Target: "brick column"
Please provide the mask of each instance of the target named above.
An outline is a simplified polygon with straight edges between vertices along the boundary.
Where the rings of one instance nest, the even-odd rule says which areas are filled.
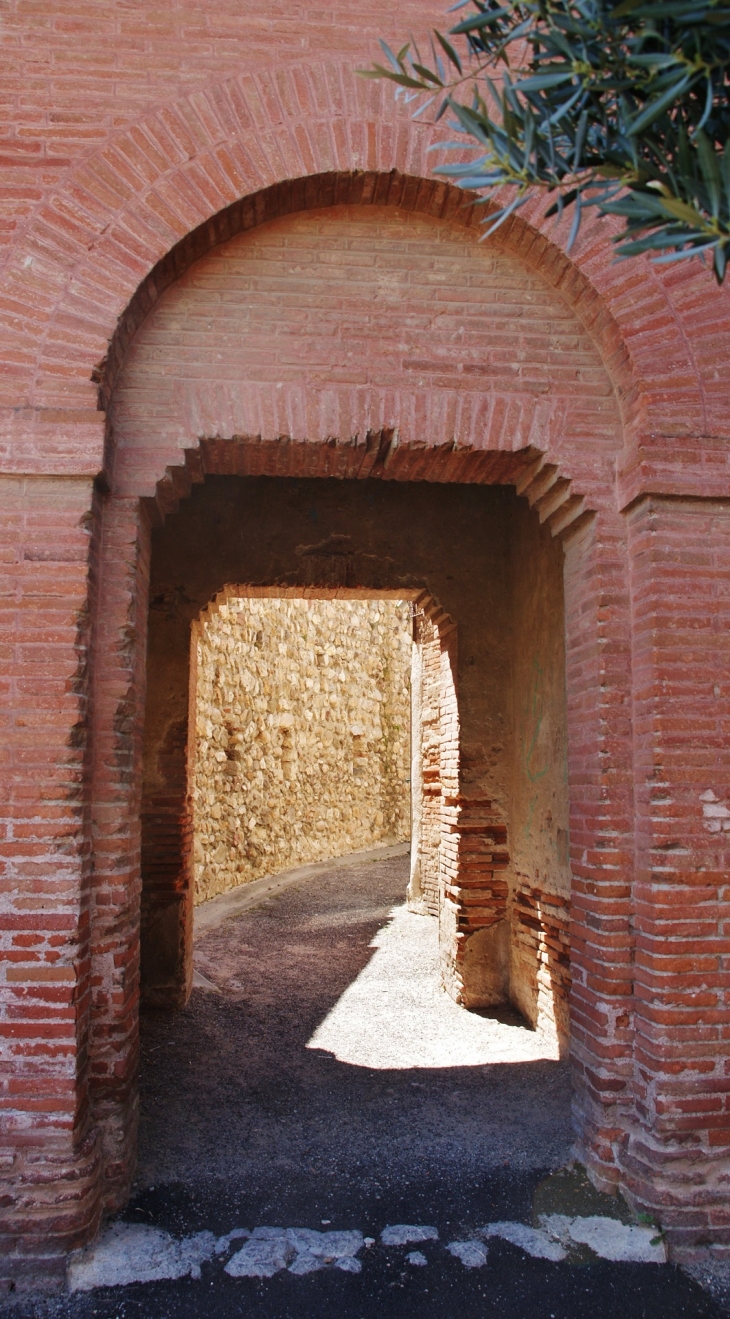
[[[139,979],[140,818],[150,535],[138,500],[107,497],[103,505],[100,543],[99,602],[93,634],[93,668],[92,809],[94,876],[91,911],[93,971],[92,989],[91,1094],[94,1121],[102,1130],[104,1153],[104,1204],[116,1209],[126,1198],[136,1153]]]
[[[730,1032],[730,924],[727,904],[730,882],[730,503],[647,497],[628,512],[633,619],[636,816],[635,973],[637,1118],[623,1163],[630,1191],[655,1209],[679,1255],[710,1239],[730,1254],[730,1066],[727,1061]]]
[[[145,1003],[165,1009],[184,1006],[192,985],[192,946],[194,881],[192,855],[193,837],[193,816],[188,777],[188,737],[189,703],[195,692],[195,675],[191,671],[191,626],[193,609],[165,599],[151,601],[149,624],[142,816],[142,996]]]
[[[0,1162],[2,1218],[0,1272],[21,1286],[60,1283],[64,1274],[63,1252],[82,1242],[97,1228],[101,1207],[99,1142],[90,1117],[88,1051],[90,1007],[89,881],[91,868],[88,779],[88,648],[90,579],[93,575],[92,484],[90,477],[36,477],[0,478],[0,524],[2,540],[2,649],[3,766],[0,922],[4,964],[0,981],[0,1107]]]
[[[443,901],[441,916],[442,966],[445,985],[456,1001],[470,1008],[486,1007],[507,1002],[509,995],[509,969],[510,935],[507,906],[508,886],[505,875],[509,860],[506,848],[506,825],[490,800],[469,798],[457,792],[454,796],[445,792],[442,807],[442,837],[441,870]],[[453,954],[449,954],[453,939]]]
[[[567,542],[565,549],[566,672],[572,888],[571,907],[571,1051],[574,1081],[574,1120],[577,1154],[585,1161],[596,1184],[610,1190],[620,1178],[617,1160],[633,1104],[631,890],[633,877],[630,684],[631,666],[627,555],[624,524],[618,515],[603,511]]]
[[[439,913],[439,852],[441,825],[441,767],[440,762],[441,728],[441,645],[437,628],[421,607],[414,615],[414,657],[412,737],[413,741],[412,774],[412,792],[418,796],[418,813],[414,810],[414,829],[411,844],[412,875],[409,896],[434,916]],[[417,875],[417,887],[413,876]]]
[[[423,811],[424,797],[423,764],[424,731],[423,726],[424,704],[424,654],[423,645],[419,643],[417,616],[412,614],[412,645],[410,711],[411,719],[410,742],[410,817],[411,823],[410,846],[410,872],[407,896],[409,908],[419,913],[427,909],[423,886]]]
[[[434,807],[439,809],[438,878],[439,888],[439,937],[441,974],[445,988],[457,1002],[473,1008],[507,1001],[509,968],[509,929],[507,921],[507,885],[501,872],[506,868],[506,826],[493,810],[491,802],[464,794],[461,771],[461,734],[458,697],[457,625],[434,601],[420,603],[427,621],[422,629],[429,639],[425,659],[426,678],[430,679],[431,705],[435,706],[433,680],[438,674],[438,761],[424,749],[424,815],[434,819]],[[432,790],[438,786],[438,798]]]

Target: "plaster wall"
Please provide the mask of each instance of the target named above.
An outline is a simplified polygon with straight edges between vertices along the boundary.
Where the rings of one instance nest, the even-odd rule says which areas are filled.
[[[513,668],[511,758],[510,997],[534,1027],[557,1037],[565,1050],[569,1040],[570,922],[569,810],[565,670],[563,555],[561,546],[552,539],[547,529],[520,504],[514,516],[519,529],[512,539]]]
[[[194,751],[192,779],[195,903],[264,875],[383,843],[406,841],[410,832],[410,718],[411,604],[392,600],[343,600],[230,597],[208,613],[193,634],[196,673]]]

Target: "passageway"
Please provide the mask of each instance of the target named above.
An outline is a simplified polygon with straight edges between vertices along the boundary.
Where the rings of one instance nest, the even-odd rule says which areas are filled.
[[[195,966],[221,993],[196,989],[187,1008],[175,1016],[149,1015],[144,1018],[139,1176],[143,1185],[175,1181],[192,1188],[219,1178],[238,1192],[243,1185],[260,1197],[261,1211],[296,1218],[316,1199],[324,1216],[347,1197],[364,1206],[381,1197],[457,1194],[462,1200],[479,1191],[485,1170],[511,1165],[530,1170],[560,1166],[569,1156],[569,1088],[566,1066],[551,1059],[552,1050],[514,1014],[500,1023],[460,1009],[438,985],[436,917],[412,915],[403,907],[410,863],[404,855],[347,869],[337,865],[196,939]]]

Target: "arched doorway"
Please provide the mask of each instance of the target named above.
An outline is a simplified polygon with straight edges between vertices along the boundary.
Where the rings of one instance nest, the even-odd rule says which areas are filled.
[[[234,237],[191,265],[140,323],[119,370],[106,384],[114,455],[103,513],[100,636],[122,626],[127,649],[100,646],[96,678],[101,741],[113,727],[117,748],[105,765],[140,765],[142,707],[129,704],[130,674],[137,695],[143,690],[145,615],[150,573],[153,605],[176,637],[164,664],[154,665],[154,628],[147,667],[181,714],[166,744],[170,774],[166,884],[184,869],[185,720],[189,625],[195,614],[228,584],[320,586],[332,571],[352,574],[341,585],[429,590],[463,630],[477,618],[503,636],[460,651],[458,788],[449,798],[453,920],[450,961],[455,995],[497,956],[485,931],[518,911],[523,950],[510,953],[518,985],[520,963],[544,957],[544,990],[553,999],[567,921],[568,836],[572,849],[574,943],[572,1033],[578,1142],[599,1181],[616,1181],[615,1145],[630,1092],[629,944],[612,935],[629,921],[628,891],[612,901],[610,938],[602,935],[602,883],[615,890],[614,860],[628,825],[628,725],[612,694],[625,679],[628,650],[624,532],[605,492],[621,430],[613,388],[594,343],[571,309],[539,275],[508,253],[483,248],[470,227],[389,206],[345,206],[293,214]],[[125,1195],[134,1139],[137,888],[132,883],[109,909],[96,908],[95,948],[115,948],[130,970],[121,998],[98,994],[93,1043],[96,1111],[107,1142],[108,1204]],[[210,524],[184,582],[157,583],[153,545],[212,500]],[[139,779],[120,769],[96,799],[100,820],[113,798],[136,872]],[[302,526],[293,510],[304,484],[334,491],[321,537]],[[513,865],[506,839],[514,826],[522,837],[521,886],[510,888],[496,872]],[[448,596],[464,589],[488,539],[492,567],[483,566],[470,604],[454,609]],[[382,535],[373,554],[373,498],[403,541],[395,555]],[[215,512],[247,491],[246,516]],[[540,998],[540,981],[526,979],[521,1006]],[[210,540],[229,563],[205,567]],[[179,565],[195,539],[183,538],[170,554]],[[419,499],[432,522],[421,547]],[[408,560],[429,543],[433,566]],[[595,1026],[598,1000],[611,1042]],[[566,1034],[565,983],[557,1015]],[[467,553],[465,508],[475,522]],[[561,764],[566,740],[570,803]],[[116,684],[122,698],[111,710],[107,701]],[[268,520],[249,534],[268,501]],[[185,938],[174,934],[167,946],[182,950]],[[561,883],[541,883],[552,867]],[[563,615],[567,685],[563,686]],[[497,509],[502,522],[484,530]],[[595,848],[596,830],[609,841]]]

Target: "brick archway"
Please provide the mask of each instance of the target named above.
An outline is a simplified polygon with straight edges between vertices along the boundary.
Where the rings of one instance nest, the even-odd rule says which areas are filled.
[[[96,886],[103,895],[115,886],[116,900],[93,910],[91,946],[122,963],[135,945],[139,886],[139,816],[140,696],[144,689],[144,604],[149,561],[149,524],[166,518],[206,475],[513,485],[564,543],[574,916],[573,1046],[578,1145],[598,1178],[609,1185],[624,1177],[616,1159],[632,1105],[631,1014],[625,1011],[631,987],[631,940],[613,937],[619,927],[629,933],[631,883],[627,874],[618,896],[614,870],[630,853],[630,727],[627,709],[618,714],[630,656],[625,534],[613,500],[613,470],[623,435],[613,386],[592,339],[562,298],[558,305],[575,343],[585,343],[587,377],[557,392],[496,384],[491,411],[453,410],[471,392],[462,380],[427,390],[349,391],[348,408],[309,391],[297,431],[294,393],[276,414],[268,388],[248,379],[242,393],[196,391],[194,411],[174,412],[184,389],[137,408],[134,382],[150,332],[196,281],[188,254],[179,277],[157,301],[143,291],[122,331],[138,330],[126,355],[122,336],[109,379],[110,452],[101,533],[100,591],[105,605],[99,620],[94,698],[96,838]],[[102,976],[92,1019],[92,1111],[105,1147],[107,1205],[124,1200],[134,1144],[136,957],[134,952],[122,996],[113,994],[107,972]],[[225,250],[245,255],[251,242],[276,242],[278,234],[307,234],[317,223],[346,236],[347,224],[408,226],[414,243],[441,242],[465,271],[486,260],[475,231],[451,210],[436,220],[432,214],[433,184],[420,184],[412,196],[427,199],[423,209],[376,205],[338,205],[285,215],[231,237]],[[526,302],[549,285],[528,264],[499,248],[498,270]],[[591,380],[601,378],[601,412],[591,401]],[[398,204],[410,184],[387,179]],[[611,893],[610,933],[602,921],[606,891]],[[123,631],[130,638],[123,650],[109,642]],[[343,183],[357,194],[364,181],[358,176]],[[267,219],[263,202],[250,213]],[[140,497],[149,516],[140,523]],[[208,247],[221,230],[206,232]],[[153,304],[141,323],[138,309]],[[156,416],[152,430],[142,419]],[[596,1032],[597,1013],[606,1026]]]
[[[67,1248],[93,1233],[103,1207],[117,1207],[126,1195],[135,1147],[138,973],[139,773],[151,522],[166,517],[205,475],[227,474],[514,485],[564,545],[574,925],[572,1021],[577,1146],[597,1180],[672,1213],[673,1196],[663,1180],[663,1145],[636,1106],[634,1058],[632,892],[635,844],[630,679],[632,657],[627,526],[617,509],[662,482],[676,494],[714,491],[721,445],[703,433],[710,409],[671,299],[691,295],[693,275],[644,279],[646,321],[635,317],[631,278],[606,266],[603,230],[588,230],[576,266],[530,224],[514,221],[493,250],[560,300],[600,366],[614,419],[600,446],[581,406],[558,406],[554,390],[543,408],[528,394],[510,390],[492,413],[455,426],[449,400],[469,391],[441,389],[428,401],[421,393],[408,416],[355,398],[344,426],[341,410],[312,429],[283,426],[266,390],[251,388],[245,401],[263,421],[251,427],[230,400],[199,397],[196,425],[149,428],[136,458],[125,467],[115,374],[163,301],[154,276],[173,293],[197,259],[230,237],[234,212],[251,221],[249,234],[303,216],[308,205],[341,212],[364,203],[374,219],[387,208],[476,241],[460,196],[413,174],[420,157],[411,147],[418,132],[403,121],[400,146],[379,128],[367,171],[347,146],[342,158],[312,159],[312,183],[290,181],[301,162],[284,164],[261,191],[221,207],[221,195],[189,207],[182,199],[208,148],[191,151],[174,184],[177,247],[168,259],[171,235],[164,223],[121,272],[107,246],[139,223],[140,198],[102,207],[103,215],[58,263],[57,298],[48,314],[34,380],[10,423],[22,471],[50,470],[45,438],[52,423],[60,471],[98,475],[95,509],[82,525],[95,527],[89,597],[80,610],[76,645],[82,655],[93,618],[91,701],[78,718],[78,728],[91,727],[91,750],[78,735],[78,772],[87,784],[76,822],[83,889],[74,1026],[77,1052],[65,1099],[66,1125],[51,1150],[60,1170],[55,1186],[39,1191],[50,1144],[28,1157],[26,1183],[40,1219],[70,1181],[78,1188],[73,1206],[59,1223],[56,1244]],[[675,373],[686,404],[675,429],[690,436],[678,459],[665,450],[674,409],[666,375]],[[649,327],[657,315],[671,345],[658,361]],[[109,387],[110,420],[91,408],[100,384]],[[38,230],[31,227],[20,252],[35,259]],[[89,681],[82,666],[76,680],[85,700]],[[109,373],[98,367],[112,338]],[[642,1004],[644,1040],[652,1031]],[[640,511],[631,523],[646,536]]]
[[[668,1228],[673,1249],[693,1251],[708,1240],[729,1249],[730,1128],[726,1076],[730,747],[727,712],[730,689],[730,381],[727,370],[730,285],[718,290],[698,259],[664,266],[614,259],[612,222],[588,214],[575,249],[565,254],[569,218],[555,228],[536,197],[487,246],[494,260],[541,293],[542,320],[559,303],[615,411],[608,439],[572,357],[575,389],[565,390],[563,347],[542,393],[484,373],[420,388],[421,364],[452,352],[444,334],[438,352],[387,350],[400,365],[391,389],[371,370],[365,387],[324,389],[311,377],[279,398],[246,362],[247,389],[203,389],[177,375],[178,395],[149,417],[134,458],[122,432],[116,376],[197,261],[245,233],[253,246],[272,228],[359,207],[376,226],[385,210],[415,226],[442,226],[444,250],[475,243],[477,215],[463,196],[431,178],[434,130],[394,99],[391,88],[355,77],[398,14],[377,2],[356,27],[344,6],[325,16],[309,5],[293,35],[285,13],[261,16],[237,0],[206,7],[175,0],[151,23],[144,5],[98,6],[97,41],[80,50],[76,18],[57,2],[43,18],[17,5],[4,35],[15,57],[6,104],[0,319],[0,498],[2,502],[4,765],[1,1027],[3,1058],[0,1201],[5,1211],[0,1247],[17,1282],[63,1277],[62,1252],[93,1233],[103,1206],[121,1203],[135,1154],[140,765],[151,542],[216,482],[340,479],[342,489],[455,492],[499,492],[529,522],[547,557],[563,554],[571,811],[575,1115],[578,1144],[598,1180],[621,1185]],[[442,20],[414,2],[397,12],[407,28]],[[530,607],[541,598],[540,555],[534,554],[531,575]],[[506,361],[523,364],[515,331]],[[504,312],[491,288],[492,330]],[[535,326],[524,297],[516,319]],[[469,364],[483,366],[474,336]]]

